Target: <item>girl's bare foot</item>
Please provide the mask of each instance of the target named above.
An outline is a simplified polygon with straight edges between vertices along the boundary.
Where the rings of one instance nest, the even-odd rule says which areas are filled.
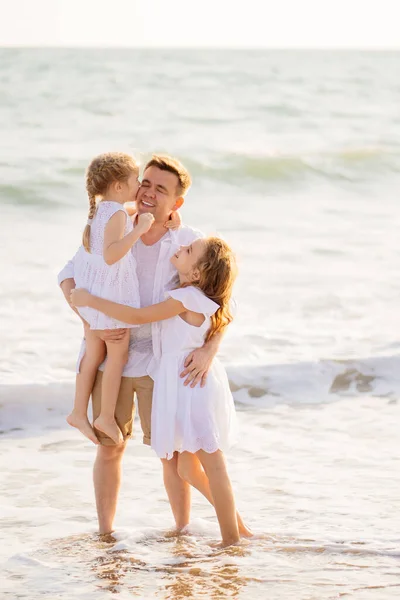
[[[76,428],[84,435],[95,444],[98,445],[99,441],[96,436],[94,431],[86,415],[78,415],[73,411],[66,419],[69,425]]]
[[[231,540],[227,540],[218,542],[214,542],[209,544],[211,548],[218,550],[222,550],[232,548],[236,548],[240,551],[244,550],[250,545],[250,541],[247,539],[240,539],[237,541]]]
[[[244,524],[240,524],[238,528],[239,528],[239,532],[242,537],[247,538],[252,538],[254,535],[252,531],[246,526]]]
[[[241,517],[239,513],[237,511],[237,520],[239,533],[242,537],[249,538],[253,537],[253,532],[246,526]]]
[[[118,445],[123,442],[123,436],[121,431],[115,419],[106,418],[101,415],[94,421],[94,427],[103,433],[104,433],[109,437]]]

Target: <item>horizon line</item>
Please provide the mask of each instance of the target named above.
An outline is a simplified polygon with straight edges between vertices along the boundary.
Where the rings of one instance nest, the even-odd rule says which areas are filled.
[[[142,46],[120,45],[43,45],[30,44],[26,45],[12,44],[0,45],[0,49],[60,49],[83,50],[99,49],[112,50],[213,50],[234,50],[239,51],[243,50],[266,51],[353,51],[376,52],[400,52],[400,46],[343,46],[269,46],[191,46]]]

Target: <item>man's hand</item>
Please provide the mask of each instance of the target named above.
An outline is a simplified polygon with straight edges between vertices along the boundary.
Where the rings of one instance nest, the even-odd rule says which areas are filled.
[[[184,383],[184,386],[190,385],[193,389],[200,381],[200,386],[204,387],[205,385],[209,369],[212,363],[215,353],[214,349],[207,346],[204,346],[195,350],[188,355],[184,363],[185,369],[180,375],[181,378],[187,377]]]
[[[63,280],[60,285],[60,287],[68,304],[70,304],[70,295],[71,291],[75,288],[75,282],[73,278],[70,278]]]
[[[87,290],[75,288],[71,290],[70,299],[70,303],[72,307],[85,307],[89,306],[91,295]]]
[[[75,307],[71,304],[71,293],[72,291],[75,287],[75,282],[73,278],[68,278],[61,282],[60,287],[67,302],[72,309],[73,310],[78,314],[79,314]]]
[[[118,342],[122,340],[126,334],[127,330],[127,328],[123,328],[119,329],[105,330],[101,332],[100,337],[104,342]]]

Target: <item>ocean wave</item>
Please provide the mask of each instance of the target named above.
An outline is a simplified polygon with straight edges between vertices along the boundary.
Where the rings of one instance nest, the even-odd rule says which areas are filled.
[[[22,205],[26,206],[33,205],[41,205],[46,204],[50,205],[50,201],[46,201],[42,194],[39,193],[28,184],[13,185],[9,184],[0,184],[0,202],[3,204]]]
[[[183,158],[183,162],[187,164],[193,175],[213,180],[231,181],[236,184],[244,181],[253,180],[257,182],[293,183],[310,178],[328,179],[334,181],[342,181],[357,182],[366,178],[370,179],[391,173],[400,173],[400,151],[392,149],[362,147],[328,152],[297,154],[274,154],[263,156],[240,154],[222,154],[214,157],[212,162],[195,161],[188,157]]]
[[[332,184],[354,184],[375,181],[383,177],[400,173],[400,150],[374,147],[361,147],[333,151],[298,154],[283,154],[257,155],[233,153],[219,153],[207,159],[194,158],[188,155],[179,156],[193,176],[195,184],[200,181],[224,182],[239,187],[251,185],[265,189],[266,185],[279,186],[290,186],[327,180]],[[48,163],[32,165],[32,173],[25,172],[23,180],[15,180],[15,175],[10,175],[10,182],[5,167],[3,181],[0,187],[0,203],[15,205],[45,205],[49,207],[71,203],[71,198],[83,193],[85,162],[66,163],[58,158],[49,158]]]
[[[320,404],[334,401],[342,397],[357,397],[365,395],[396,401],[400,391],[400,355],[395,356],[369,357],[364,359],[330,360],[329,359],[312,362],[244,367],[232,365],[227,367],[230,383],[235,399],[238,403],[258,407],[267,407],[282,403],[299,404]]]
[[[13,206],[21,206],[25,208],[40,206],[50,210],[58,209],[71,204],[70,200],[71,194],[68,180],[63,181],[62,179],[56,180],[43,177],[40,181],[22,182],[12,184],[0,184],[0,204],[7,204]]]
[[[301,405],[308,404],[322,404],[335,401],[341,398],[359,397],[365,395],[396,402],[400,392],[400,355],[383,357],[370,357],[365,359],[333,360],[287,364],[252,366],[244,365],[234,365],[226,366],[232,391],[238,407],[248,406],[254,408],[271,408],[279,404]],[[60,383],[13,385],[0,386],[0,435],[14,431],[47,427],[59,427],[73,398],[73,383]]]

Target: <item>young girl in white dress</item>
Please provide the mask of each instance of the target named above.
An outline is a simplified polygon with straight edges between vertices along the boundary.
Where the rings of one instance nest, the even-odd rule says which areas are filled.
[[[177,455],[178,471],[182,478],[201,491],[215,507],[224,545],[236,543],[242,535],[252,535],[236,511],[234,497],[226,467],[223,452],[235,441],[236,429],[236,419],[234,405],[226,373],[218,360],[213,361],[204,387],[184,386],[183,381],[179,376],[188,353],[200,347],[214,335],[224,329],[232,320],[229,305],[236,269],[234,257],[228,245],[219,238],[197,239],[189,247],[182,247],[171,259],[179,274],[181,287],[166,293],[167,298],[164,302],[145,308],[137,309],[115,303],[96,297],[84,290],[74,289],[71,294],[71,303],[76,306],[88,306],[131,324],[140,324],[162,320],[162,357],[151,374],[155,382],[153,394],[151,440],[153,448],[161,459],[171,459]]]
[[[139,294],[135,262],[131,249],[140,236],[148,231],[155,218],[149,213],[140,215],[135,229],[123,203],[134,201],[139,187],[138,177],[139,167],[132,156],[121,153],[105,153],[93,159],[86,172],[86,187],[89,198],[89,210],[88,221],[84,231],[82,245],[73,259],[75,284],[103,298],[133,307],[139,306]],[[108,342],[103,339],[104,329],[130,328],[135,325],[110,317],[95,309],[82,307],[78,309],[85,326],[86,349],[76,379],[76,390],[73,410],[67,418],[68,423],[77,428],[95,444],[99,443],[87,415],[88,403],[98,368],[107,356],[102,382],[101,411],[93,426],[118,443],[122,442],[122,435],[114,415],[123,369],[128,357],[129,329],[121,342]]]

